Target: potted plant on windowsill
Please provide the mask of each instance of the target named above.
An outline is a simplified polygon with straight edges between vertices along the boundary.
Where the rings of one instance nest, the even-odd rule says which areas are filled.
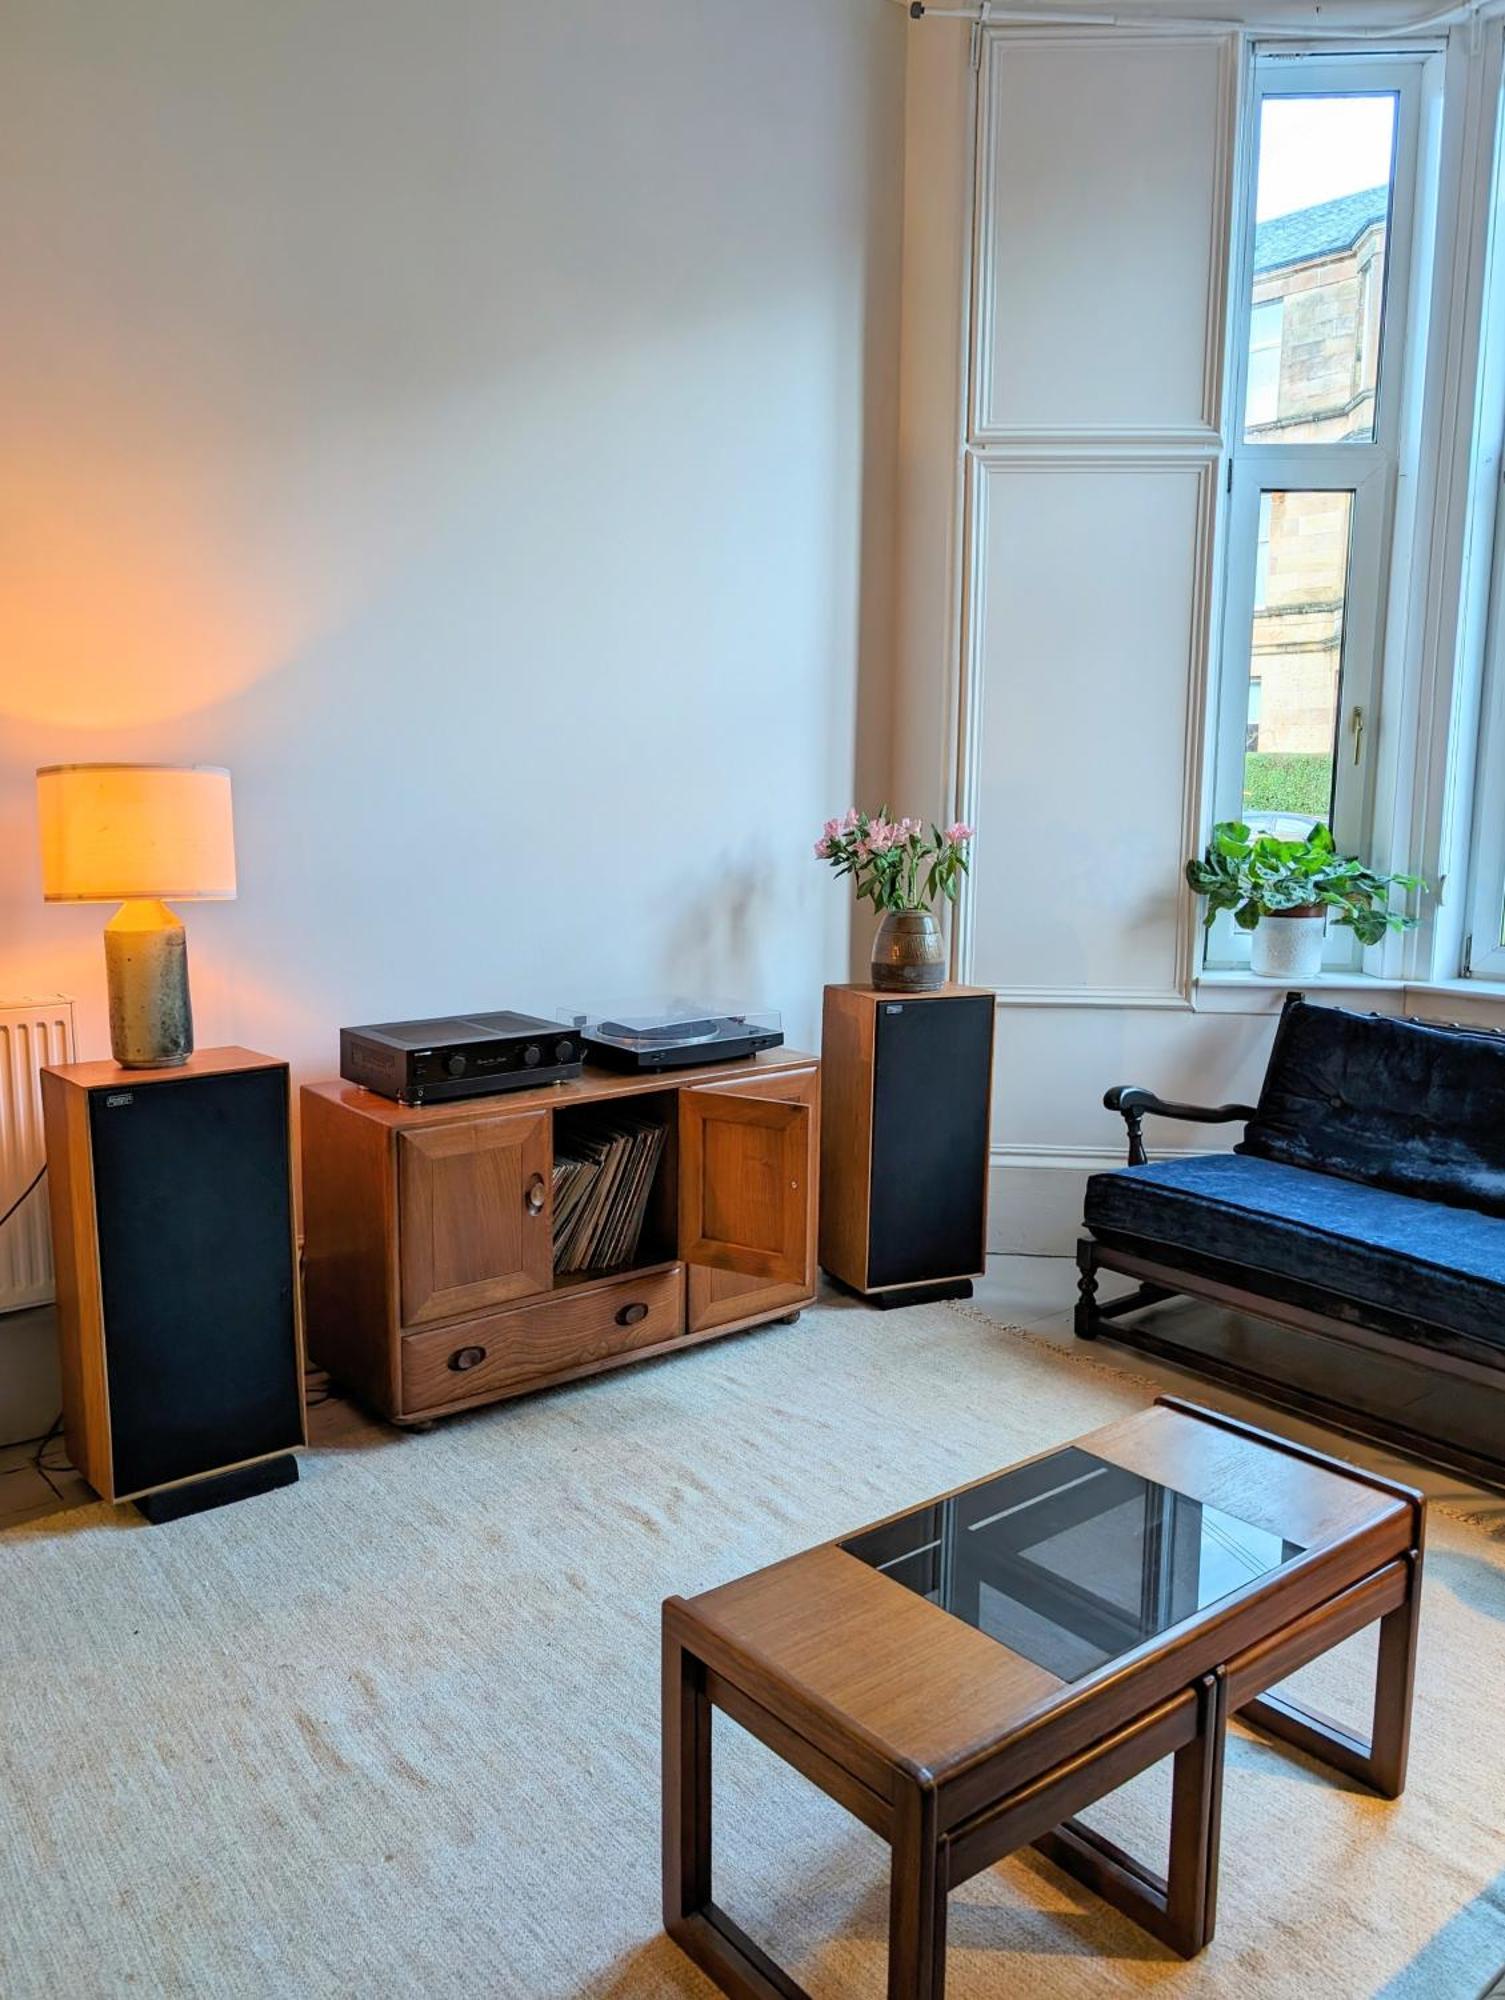
[[[871,816],[852,807],[839,819],[828,820],[813,850],[817,858],[829,862],[838,876],[851,876],[858,898],[870,900],[883,915],[873,944],[872,986],[883,991],[933,991],[945,982],[945,952],[940,926],[930,907],[939,896],[953,903],[968,865],[966,851],[974,830],[960,821],[943,830],[915,819],[891,820],[886,806]]]
[[[1388,906],[1391,891],[1424,892],[1426,885],[1419,877],[1401,874],[1379,875],[1356,857],[1339,855],[1330,829],[1319,821],[1304,838],[1287,840],[1271,834],[1255,834],[1244,822],[1217,822],[1202,858],[1188,860],[1185,875],[1192,889],[1206,899],[1205,925],[1210,928],[1220,911],[1231,910],[1237,928],[1251,933],[1251,970],[1258,976],[1290,980],[1310,979],[1320,971],[1325,925],[1350,928],[1364,946],[1376,944],[1388,933],[1414,929],[1418,917]]]

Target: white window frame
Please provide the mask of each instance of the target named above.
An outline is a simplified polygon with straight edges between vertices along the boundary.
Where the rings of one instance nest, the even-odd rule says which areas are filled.
[[[1493,558],[1493,579],[1473,821],[1474,834],[1466,936],[1463,943],[1461,971],[1464,977],[1505,980],[1505,835],[1505,603],[1505,509],[1498,510]]]
[[[1418,207],[1419,137],[1434,48],[1332,53],[1325,50],[1255,49],[1230,279],[1228,361],[1224,421],[1226,460],[1221,634],[1215,664],[1210,820],[1241,818],[1260,499],[1266,491],[1347,491],[1352,493],[1332,823],[1339,845],[1367,855],[1372,843],[1382,658],[1407,386],[1420,361],[1407,337]],[[1391,205],[1387,230],[1383,333],[1372,440],[1286,444],[1245,441],[1260,126],[1266,97],[1393,94],[1396,99]],[[1209,969],[1238,970],[1248,966],[1250,940],[1224,915],[1207,935],[1205,963]],[[1357,942],[1346,929],[1330,932],[1323,964],[1336,972],[1356,968],[1362,960]]]
[[[1458,969],[1465,978],[1505,981],[1505,768],[1505,506],[1495,506],[1474,791],[1465,928]],[[1505,145],[1499,145],[1494,162],[1492,216],[1486,253],[1481,368],[1481,421],[1487,441],[1479,468],[1497,491],[1505,458]]]

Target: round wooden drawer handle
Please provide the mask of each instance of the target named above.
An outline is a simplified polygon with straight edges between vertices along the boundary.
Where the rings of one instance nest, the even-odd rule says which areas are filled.
[[[640,1302],[632,1302],[621,1307],[615,1315],[616,1321],[619,1325],[626,1327],[636,1325],[646,1318],[649,1310],[647,1304]]]
[[[546,1204],[546,1184],[541,1176],[534,1176],[529,1185],[526,1194],[526,1205],[530,1213],[535,1216],[541,1214]]]
[[[449,1369],[456,1372],[465,1372],[479,1365],[486,1357],[487,1350],[481,1345],[469,1345],[456,1350],[450,1357],[448,1363]]]

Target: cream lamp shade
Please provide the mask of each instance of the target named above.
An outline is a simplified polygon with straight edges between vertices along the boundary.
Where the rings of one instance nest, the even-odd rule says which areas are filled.
[[[37,772],[43,896],[49,902],[112,902],[145,897],[165,901],[234,899],[236,888],[230,773],[220,767],[103,763],[50,766]]]

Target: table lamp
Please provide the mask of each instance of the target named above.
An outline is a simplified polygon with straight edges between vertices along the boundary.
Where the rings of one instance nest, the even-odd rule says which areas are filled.
[[[111,1045],[116,1063],[129,1068],[170,1067],[185,1063],[194,1049],[184,926],[166,901],[234,899],[236,892],[230,774],[218,767],[103,763],[53,766],[37,771],[43,894],[48,902],[115,902],[122,905],[104,928]]]

